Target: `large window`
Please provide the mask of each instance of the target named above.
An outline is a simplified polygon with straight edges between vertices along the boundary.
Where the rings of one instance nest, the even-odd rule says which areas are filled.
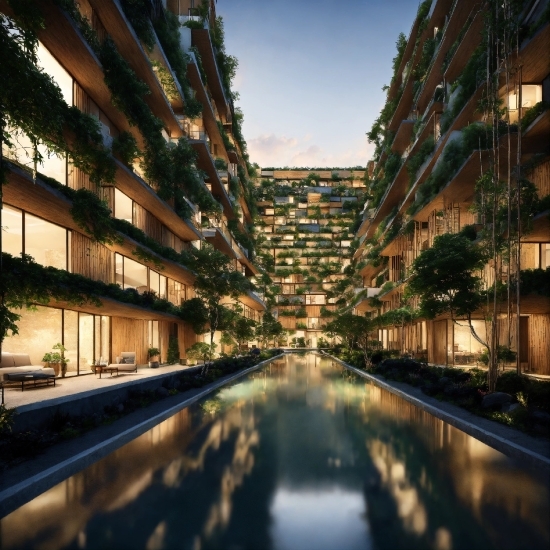
[[[24,252],[34,258],[36,262],[46,266],[51,266],[60,269],[69,269],[68,260],[68,233],[66,229],[42,219],[25,213],[24,218]]]
[[[2,251],[10,254],[13,256],[19,256],[23,250],[23,214],[21,210],[5,205],[3,205],[2,212]]]
[[[133,218],[133,203],[132,199],[117,189],[115,187],[114,208],[114,216],[119,219],[125,220],[132,224]]]
[[[115,277],[115,282],[125,289],[130,288],[134,288],[141,293],[148,290],[148,280],[147,267],[137,262],[119,254],[115,254],[115,268],[116,272]]]
[[[3,351],[14,353],[23,353],[28,354],[32,365],[41,365],[44,354],[53,351],[53,346],[58,343],[62,343],[66,349],[64,357],[68,360],[66,376],[90,373],[92,361],[102,358],[108,362],[110,357],[110,318],[106,316],[100,316],[69,310],[38,306],[35,311],[25,310],[18,310],[21,318],[18,324],[19,334],[7,337],[3,343]]]
[[[4,205],[2,213],[3,251],[18,257],[22,252],[33,257],[38,264],[70,270],[70,232],[64,228],[10,206]]]
[[[149,275],[150,285],[150,290],[155,293],[158,297],[162,298],[166,298],[167,286],[167,278],[152,270],[150,270]]]

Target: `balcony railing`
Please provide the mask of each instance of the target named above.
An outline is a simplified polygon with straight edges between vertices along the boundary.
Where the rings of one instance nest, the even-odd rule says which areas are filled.
[[[238,243],[234,238],[224,221],[210,220],[210,228],[216,228],[222,233],[226,240],[230,245],[232,249],[236,252],[238,256],[243,255],[248,259],[248,250]]]

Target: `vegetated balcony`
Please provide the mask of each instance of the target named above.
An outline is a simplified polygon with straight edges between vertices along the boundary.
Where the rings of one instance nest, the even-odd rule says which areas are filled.
[[[210,226],[206,228],[203,228],[203,234],[208,241],[216,247],[228,255],[237,259],[242,259],[243,256],[248,258],[248,251],[238,243],[237,243],[224,221],[218,221],[214,219],[210,219],[209,222]],[[223,237],[225,243],[221,241],[220,237]]]
[[[222,123],[231,122],[230,102],[228,101],[223,82],[217,66],[216,56],[211,39],[209,28],[197,29],[191,29],[192,45],[198,49],[204,69],[207,75],[209,86],[211,90],[219,113],[222,119]]]
[[[106,2],[102,0],[89,0],[90,4],[95,11],[101,14],[101,22],[115,43],[118,50],[134,71],[139,79],[143,81],[152,92],[144,97],[153,113],[161,119],[173,138],[182,137],[182,132],[168,99],[165,94],[161,84],[155,74],[151,63],[131,25],[128,21],[118,1]],[[163,63],[168,69],[169,65],[157,41],[156,52],[159,59],[163,59]],[[48,24],[48,34],[57,34],[51,30]],[[64,33],[58,33],[63,37]],[[100,81],[103,82],[103,74]]]

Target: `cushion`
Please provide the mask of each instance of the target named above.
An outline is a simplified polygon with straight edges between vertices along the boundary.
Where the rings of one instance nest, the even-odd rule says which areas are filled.
[[[14,367],[15,366],[13,356],[11,353],[3,352],[1,353],[0,364],[0,368]]]
[[[27,366],[32,366],[32,364],[30,358],[28,354],[14,354],[16,353],[12,354],[14,362],[14,366],[20,367]]]

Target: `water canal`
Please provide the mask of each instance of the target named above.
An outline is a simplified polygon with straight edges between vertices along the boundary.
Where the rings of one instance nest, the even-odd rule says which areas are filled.
[[[180,412],[117,451],[56,486],[0,520],[1,549],[27,548],[54,549],[66,548],[227,549],[395,549],[433,548],[439,550],[549,548],[549,488],[533,474],[520,469],[502,454],[406,402],[314,354],[285,356]]]

